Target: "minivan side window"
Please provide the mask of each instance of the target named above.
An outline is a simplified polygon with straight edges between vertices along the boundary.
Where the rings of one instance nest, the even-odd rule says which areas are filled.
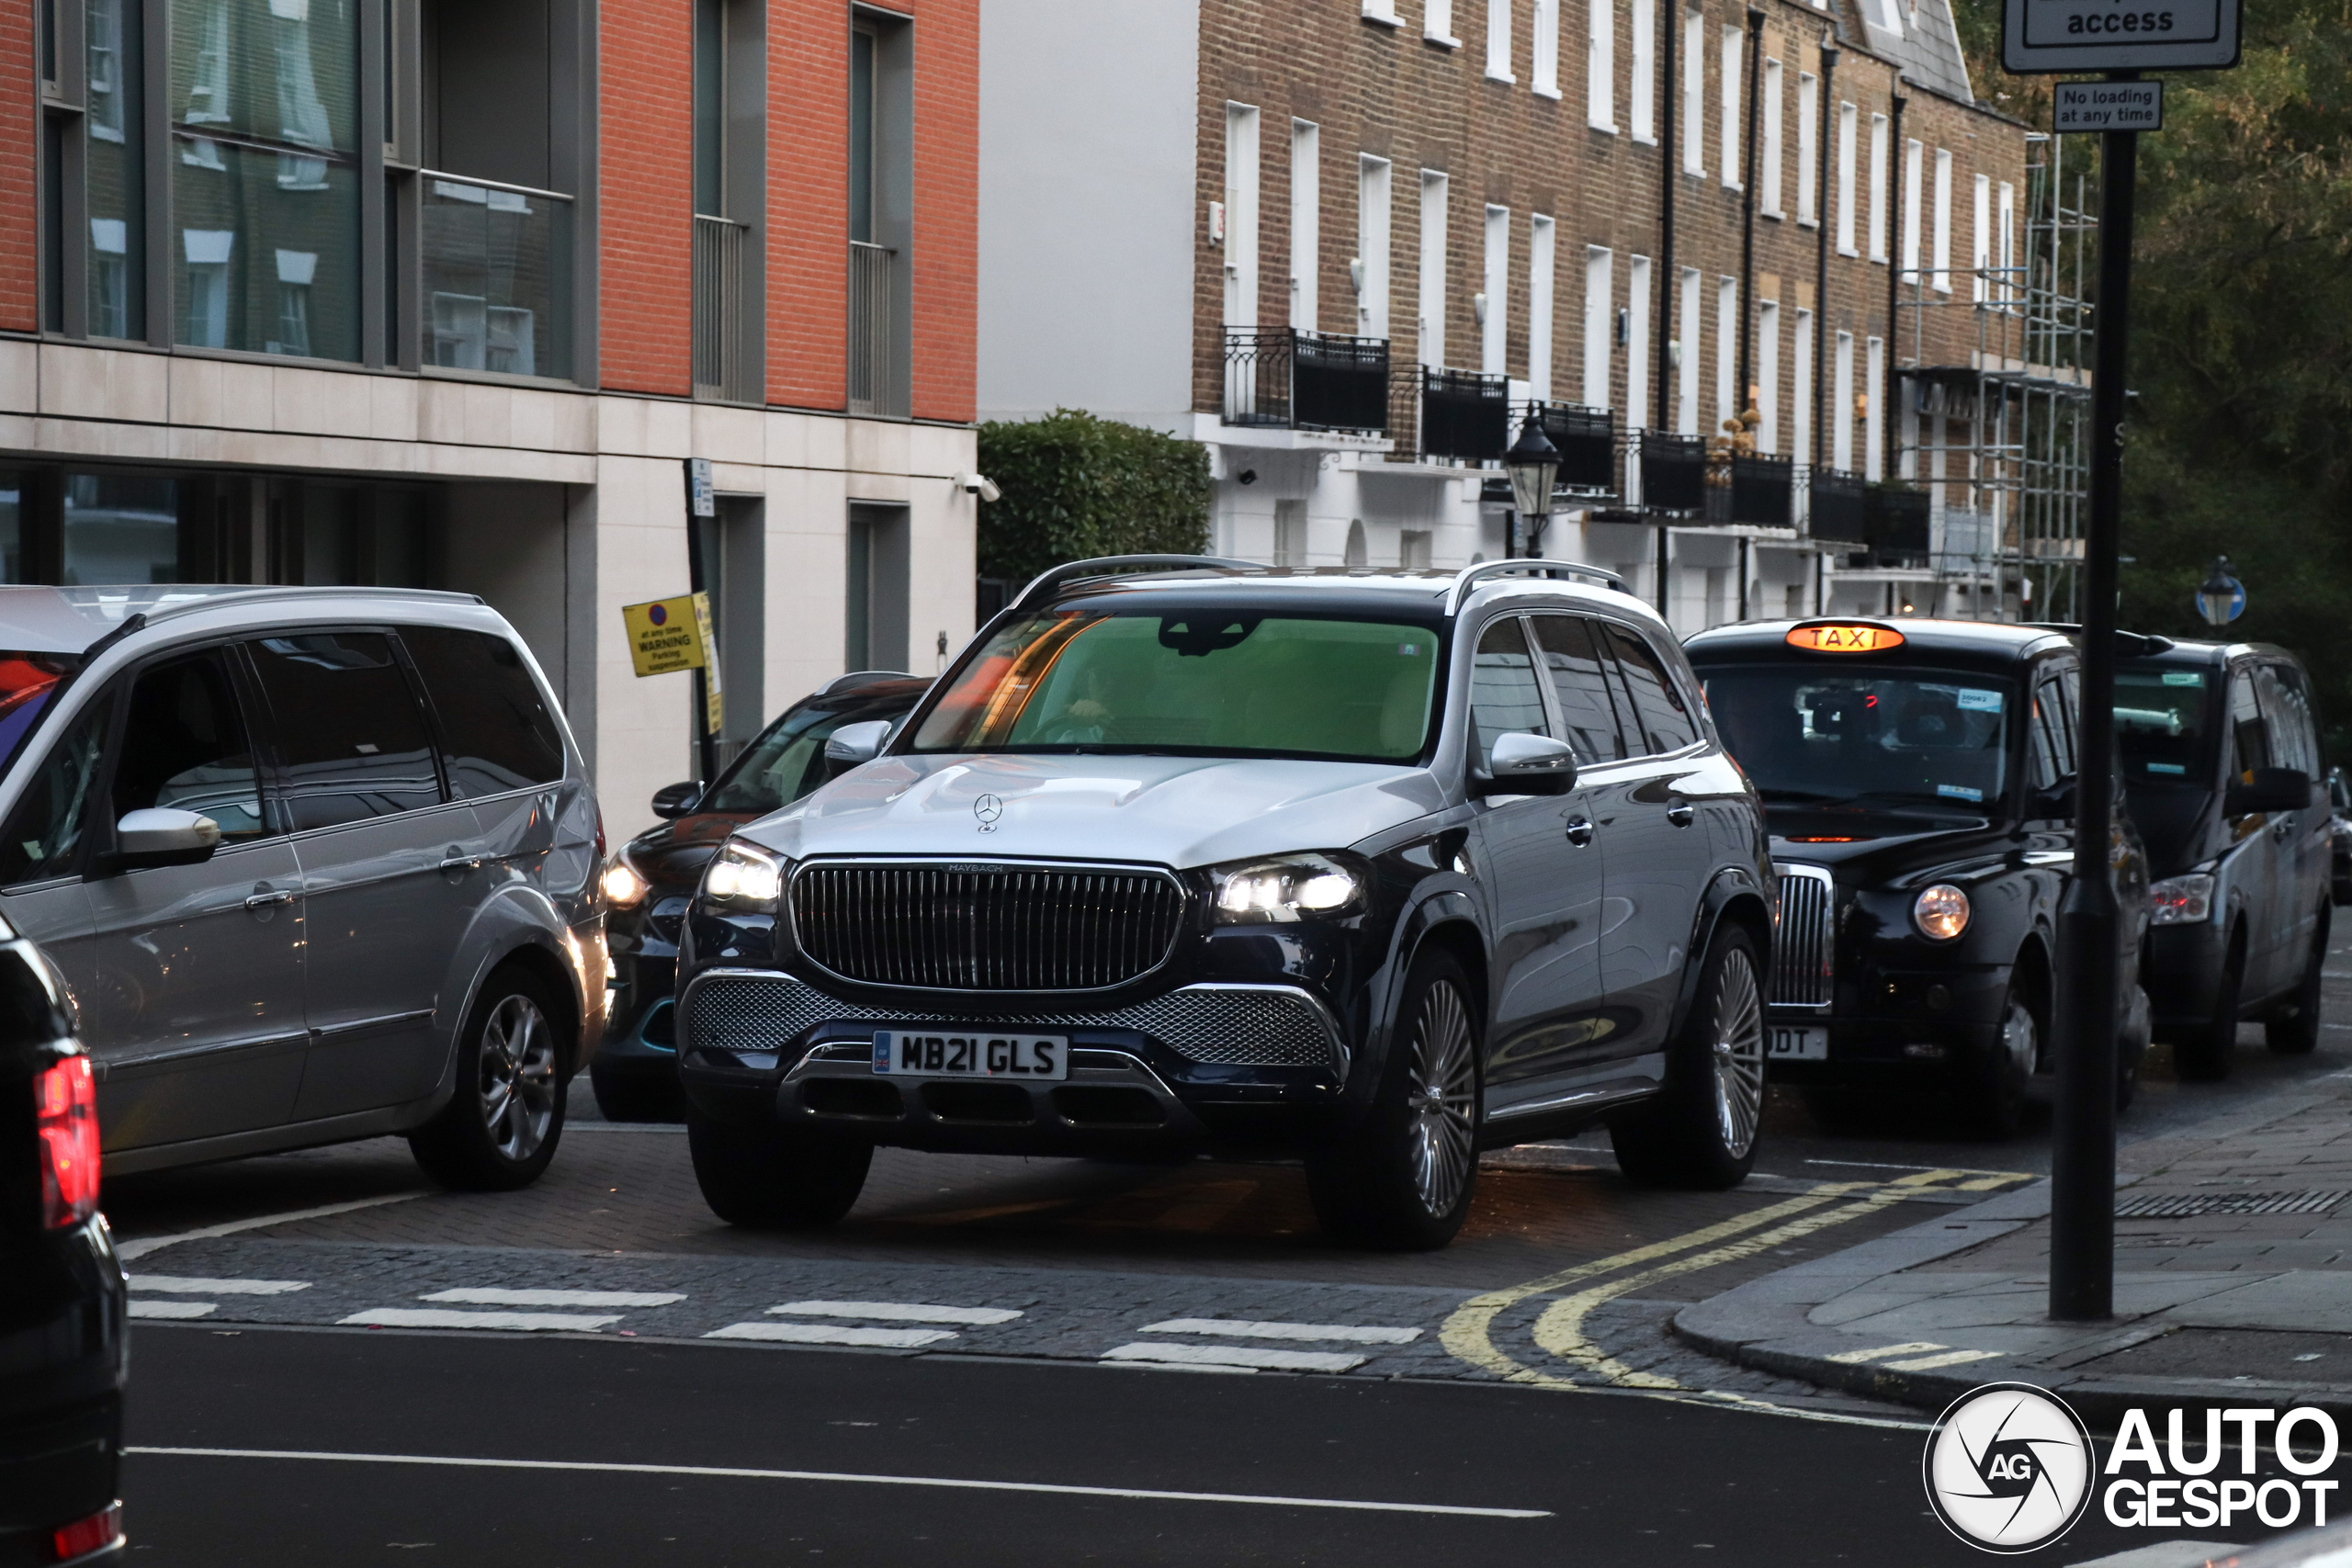
[[[2266,664],[2257,667],[2254,684],[2271,736],[2275,766],[2294,769],[2309,777],[2317,777],[2320,770],[2310,700],[2299,671],[2288,666]]]
[[[115,819],[133,810],[159,807],[193,811],[216,822],[225,841],[251,841],[266,834],[258,773],[226,649],[214,649],[146,668],[133,681],[115,763],[108,808]]]
[[[2234,771],[2239,782],[2251,782],[2254,771],[2275,766],[2273,739],[2266,716],[2260,708],[2249,671],[2241,666],[2231,672],[2229,683],[2230,722],[2235,753]]]
[[[2052,677],[2036,683],[2030,718],[2034,778],[2038,788],[2049,788],[2075,774],[2076,766],[2066,691],[2062,680]]]
[[[388,637],[381,633],[291,632],[258,639],[248,646],[270,711],[275,750],[293,831],[329,827],[439,804],[442,795],[432,743],[406,673],[399,665]]]
[[[85,709],[54,741],[33,771],[6,829],[0,829],[0,886],[15,886],[70,873],[87,825],[89,805],[116,704],[111,694]]]
[[[1641,742],[1629,748],[1638,754],[1657,755],[1679,750],[1695,742],[1699,729],[1682,694],[1656,650],[1636,631],[1610,623],[1595,623],[1604,641],[1612,650],[1632,702],[1631,721],[1624,726],[1628,740]]]
[[[1546,717],[1526,636],[1517,616],[1507,616],[1492,623],[1483,631],[1475,652],[1471,683],[1471,709],[1475,730],[1473,740],[1477,763],[1484,767],[1495,740],[1506,733],[1546,734]]]
[[[1621,759],[1626,754],[1602,657],[1594,645],[1591,624],[1582,617],[1561,615],[1539,615],[1532,620],[1564,722],[1565,736],[1580,766]]]
[[[399,635],[419,673],[440,725],[452,792],[458,798],[475,798],[561,780],[565,765],[560,731],[520,654],[506,637],[453,627],[401,627]]]

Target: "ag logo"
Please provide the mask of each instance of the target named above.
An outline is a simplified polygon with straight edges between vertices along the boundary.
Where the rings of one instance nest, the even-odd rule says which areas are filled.
[[[1939,1518],[1960,1539],[1990,1552],[2011,1554],[2031,1551],[2057,1540],[2080,1518],[2092,1498],[2095,1468],[2086,1427],[2065,1404],[2040,1388],[2021,1383],[1996,1383],[1973,1390],[1945,1410],[1929,1435],[1924,1460],[1925,1490]]]
[[[995,794],[982,794],[973,801],[973,811],[981,832],[992,832],[1003,813],[1003,801]]]

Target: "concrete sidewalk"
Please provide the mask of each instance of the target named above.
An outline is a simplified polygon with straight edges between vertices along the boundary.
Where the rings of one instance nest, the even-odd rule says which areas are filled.
[[[1936,1410],[1974,1385],[2001,1381],[2029,1382],[2058,1392],[2095,1426],[2110,1425],[2127,1405],[2315,1405],[2352,1418],[2352,1073],[2172,1137],[2127,1148],[2119,1178],[2115,1318],[2098,1325],[2055,1324],[2046,1316],[2050,1188],[2045,1181],[1746,1284],[1678,1313],[1672,1331],[1695,1347],[1747,1367]]]

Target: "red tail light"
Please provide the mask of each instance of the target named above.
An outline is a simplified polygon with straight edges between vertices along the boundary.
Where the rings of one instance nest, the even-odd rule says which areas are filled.
[[[100,1512],[55,1529],[52,1533],[52,1551],[56,1560],[62,1563],[97,1551],[113,1543],[121,1536],[121,1505],[119,1501]]]
[[[96,1211],[100,1177],[100,1136],[90,1064],[86,1056],[75,1055],[41,1072],[34,1080],[37,1122],[40,1152],[44,1225],[54,1228],[79,1224]]]

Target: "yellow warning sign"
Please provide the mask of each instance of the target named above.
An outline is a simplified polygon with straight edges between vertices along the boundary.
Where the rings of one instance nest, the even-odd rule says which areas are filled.
[[[707,662],[707,610],[696,604],[702,595],[690,594],[623,606],[624,619],[636,676],[644,677],[704,668]]]
[[[715,736],[722,733],[724,726],[724,704],[720,673],[721,660],[715,656],[716,637],[707,592],[697,592],[691,595],[694,615],[701,644],[706,652],[705,665],[706,724],[707,732]]]

